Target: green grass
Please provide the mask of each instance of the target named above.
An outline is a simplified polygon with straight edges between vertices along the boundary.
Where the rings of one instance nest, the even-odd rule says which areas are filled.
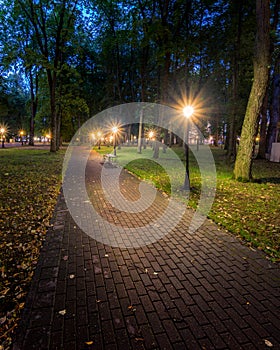
[[[21,149],[14,149],[0,150],[0,179],[1,183],[0,192],[0,270],[1,277],[0,284],[0,308],[1,330],[0,337],[3,348],[8,348],[13,330],[17,326],[20,310],[24,307],[25,297],[29,287],[42,243],[54,209],[61,182],[61,171],[64,152],[53,154],[45,150]]]
[[[215,160],[217,179],[216,195],[208,217],[222,227],[228,230],[247,242],[252,249],[259,249],[264,251],[275,261],[280,261],[280,219],[279,214],[280,192],[280,164],[261,160],[255,160],[253,166],[254,182],[244,183],[238,182],[232,179],[232,171],[233,165],[226,162],[224,151],[213,147],[211,150]],[[170,195],[172,182],[174,186],[172,193],[178,196],[178,200],[184,200],[180,189],[184,181],[184,171],[178,171],[178,164],[169,148],[165,154],[160,149],[160,156],[161,166],[152,159],[152,149],[148,148],[142,151],[141,155],[137,154],[137,147],[124,147],[117,151],[117,162],[140,178],[152,183],[160,190]],[[197,162],[191,152],[190,157],[190,178],[191,184],[194,188],[189,197],[187,205],[196,209],[201,193],[201,176]],[[184,149],[173,147],[176,153],[180,159],[184,160]]]

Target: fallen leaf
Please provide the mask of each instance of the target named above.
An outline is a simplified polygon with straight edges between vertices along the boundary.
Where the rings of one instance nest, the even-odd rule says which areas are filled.
[[[264,341],[266,346],[271,347],[273,347],[273,345],[269,340],[265,339]]]
[[[88,341],[84,343],[87,345],[92,345],[93,343],[93,341]]]
[[[140,341],[140,342],[144,341],[144,338],[141,338],[137,337],[136,336],[135,341]]]
[[[136,311],[136,309],[133,305],[129,305],[131,306],[128,306],[128,310],[130,310],[134,312]]]
[[[6,318],[7,319],[5,315],[4,317],[0,318],[0,325],[1,325],[6,322]]]
[[[66,313],[66,309],[62,310],[58,312],[60,315],[65,315]]]

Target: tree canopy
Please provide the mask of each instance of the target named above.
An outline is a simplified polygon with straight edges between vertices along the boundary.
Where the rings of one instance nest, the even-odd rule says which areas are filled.
[[[224,142],[230,160],[236,156],[236,142],[240,136],[253,77],[253,56],[257,26],[256,5],[260,0],[239,1],[227,0],[121,0],[81,0],[2,0],[0,14],[0,67],[1,71],[0,90],[0,119],[10,125],[10,132],[15,135],[24,127],[29,134],[48,132],[52,135],[51,151],[59,149],[60,137],[68,142],[79,126],[90,117],[108,107],[127,102],[157,102],[173,105],[191,97],[200,97],[204,112],[199,119],[198,124],[204,134],[210,133],[213,143]],[[279,0],[269,1],[271,26],[270,33],[271,66],[266,111],[258,121],[261,125],[266,116],[265,130],[262,135],[262,145],[276,129],[269,131],[270,114],[277,119],[271,108],[273,97],[273,75],[279,68],[279,27],[278,22]]]

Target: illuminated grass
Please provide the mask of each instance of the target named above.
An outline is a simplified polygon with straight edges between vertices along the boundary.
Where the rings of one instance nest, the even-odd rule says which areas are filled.
[[[217,186],[215,199],[211,210],[208,216],[219,225],[227,229],[239,237],[243,239],[250,245],[252,249],[259,249],[265,251],[274,260],[280,260],[280,218],[279,214],[280,192],[280,164],[276,163],[272,163],[264,160],[255,160],[253,166],[253,171],[255,182],[245,183],[236,182],[232,178],[232,165],[228,165],[225,159],[224,150],[213,148],[212,151],[215,161],[217,172]],[[126,168],[140,178],[153,183],[160,190],[170,194],[170,179],[163,167],[151,160],[152,152],[150,148],[143,150],[141,155],[137,155],[137,147],[129,147],[117,152],[118,163]],[[201,179],[198,166],[192,154],[190,160],[190,178],[191,184],[194,188],[187,204],[191,207],[195,209],[200,197]],[[161,149],[160,156],[163,164],[167,164],[171,170],[171,174],[172,180],[175,185],[175,191],[180,197],[180,188],[183,184],[184,180],[184,173],[177,172],[176,163],[172,163],[169,150],[164,154]],[[173,147],[180,159],[184,160],[184,149]]]

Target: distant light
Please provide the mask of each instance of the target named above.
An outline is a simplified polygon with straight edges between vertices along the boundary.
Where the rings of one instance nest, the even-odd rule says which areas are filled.
[[[113,128],[112,126],[112,131],[114,134],[118,132],[118,128],[119,127],[115,126]]]
[[[1,134],[4,134],[5,132],[5,128],[1,128],[0,130]]]
[[[185,106],[183,109],[183,113],[186,118],[190,118],[194,112],[194,108],[191,106]]]

